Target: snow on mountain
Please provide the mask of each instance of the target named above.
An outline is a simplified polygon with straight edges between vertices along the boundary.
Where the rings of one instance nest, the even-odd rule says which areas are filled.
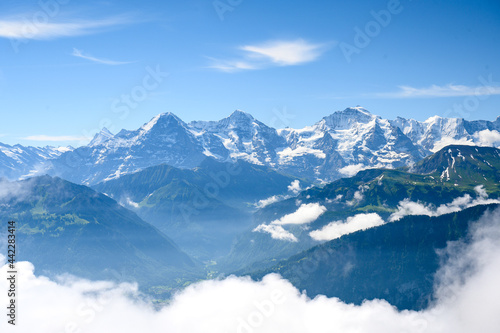
[[[0,178],[17,179],[25,178],[40,172],[44,170],[47,161],[57,158],[66,151],[71,151],[73,147],[53,147],[49,146],[43,147],[35,147],[18,145],[11,146],[6,144],[0,143]]]
[[[275,129],[266,125],[247,113],[237,110],[227,117],[218,121],[194,121],[188,124],[172,113],[165,113],[156,116],[136,130],[122,130],[114,135],[105,128],[97,134],[88,145],[66,151],[50,147],[40,148],[0,145],[0,175],[13,179],[43,171],[77,183],[94,184],[163,163],[181,168],[195,168],[208,156],[224,162],[242,160],[255,164],[266,166],[285,173],[319,182],[328,182],[344,176],[349,176],[360,170],[377,167],[392,168],[414,164],[447,144],[500,145],[500,116],[494,121],[469,121],[453,118],[432,117],[423,122],[399,117],[394,120],[387,120],[372,114],[361,106],[335,112],[312,125],[299,129]]]
[[[165,113],[155,117],[135,131],[123,130],[111,137],[101,132],[93,140],[94,144],[81,147],[62,155],[57,159],[52,161],[51,174],[57,175],[63,178],[77,183],[94,184],[104,180],[116,178],[121,175],[131,173],[147,167],[164,163],[181,168],[192,168],[198,165],[205,157],[203,153],[203,147],[186,123],[172,113]]]
[[[194,128],[199,133],[207,156],[219,157],[223,160],[232,160],[241,159],[254,164],[276,166],[275,161],[277,157],[276,149],[286,144],[284,140],[280,137],[275,129],[270,127],[255,119],[249,114],[239,110],[235,110],[230,116],[219,121],[209,121],[205,122],[201,121],[191,122],[190,126]]]
[[[435,152],[448,145],[453,144],[484,145],[490,145],[482,139],[490,133],[494,135],[500,131],[500,116],[493,122],[481,120],[475,121],[469,121],[459,118],[444,118],[437,116],[433,116],[422,123],[412,119],[408,120],[400,117],[390,123],[396,126],[416,145],[420,146],[428,151]]]
[[[356,107],[336,112],[329,116],[325,117],[314,125],[303,129],[289,129],[281,130],[280,134],[286,138],[289,148],[277,154],[287,159],[281,159],[282,164],[290,164],[295,160],[297,165],[306,163],[313,164],[317,178],[329,181],[348,174],[341,171],[347,166],[357,165],[359,170],[371,167],[381,167],[392,168],[416,162],[425,156],[425,152],[416,147],[412,143],[398,128],[393,126],[390,122],[372,114],[360,107]]]

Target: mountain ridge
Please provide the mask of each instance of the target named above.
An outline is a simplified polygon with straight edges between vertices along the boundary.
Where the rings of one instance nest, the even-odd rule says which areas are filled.
[[[25,174],[35,175],[39,172],[45,172],[79,183],[91,185],[138,171],[144,168],[165,163],[180,168],[191,169],[198,166],[208,155],[222,162],[233,162],[240,160],[259,165],[264,165],[279,171],[316,182],[329,182],[361,169],[377,167],[394,168],[412,165],[444,146],[455,143],[500,146],[500,117],[493,121],[478,120],[472,121],[456,118],[432,117],[423,122],[399,117],[394,120],[388,120],[373,114],[360,106],[335,112],[302,129],[275,129],[261,122],[248,113],[237,110],[227,117],[217,121],[194,121],[187,123],[171,112],[159,114],[136,130],[122,130],[113,136],[106,128],[99,132],[89,144],[49,157],[21,163],[25,172],[6,172],[12,169],[12,161],[2,163],[7,157],[0,156],[0,169],[9,179],[16,179]]]

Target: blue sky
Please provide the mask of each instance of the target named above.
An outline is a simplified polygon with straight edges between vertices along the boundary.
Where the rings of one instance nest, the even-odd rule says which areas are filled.
[[[420,1],[416,0],[386,1],[266,1],[260,0],[96,1],[42,0],[38,1],[1,1],[0,7],[0,107],[2,114],[0,141],[9,144],[36,145],[82,145],[104,125],[116,134],[121,128],[136,129],[160,112],[173,112],[184,120],[219,120],[238,108],[275,127],[301,127],[312,124],[327,115],[350,106],[362,105],[376,115],[391,119],[400,116],[422,120],[435,115],[461,118],[494,120],[500,113],[500,1]]]

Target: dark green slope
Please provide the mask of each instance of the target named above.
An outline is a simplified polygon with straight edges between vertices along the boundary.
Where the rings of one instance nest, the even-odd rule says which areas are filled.
[[[411,169],[411,172],[422,174],[427,174],[439,179],[444,182],[460,183],[470,185],[474,185],[484,184],[488,189],[490,184],[500,184],[500,150],[492,147],[484,147],[468,146],[452,145],[442,149],[436,153],[419,162],[416,166]]]
[[[440,264],[440,258],[436,251],[446,247],[447,242],[467,238],[470,223],[475,221],[484,213],[500,207],[499,205],[472,207],[463,211],[437,217],[419,216],[408,216],[397,222],[383,225],[375,228],[353,233],[312,248],[277,264],[273,268],[252,274],[253,278],[258,279],[269,273],[278,273],[290,281],[300,290],[306,290],[308,296],[325,295],[331,297],[338,297],[345,302],[359,304],[366,299],[384,299],[401,309],[412,309],[417,310],[425,308],[432,299],[435,274]]]
[[[136,173],[98,184],[93,188],[107,194],[119,201],[125,203],[130,200],[138,205],[129,207],[140,216],[160,229],[190,254],[203,260],[215,259],[228,252],[236,235],[247,229],[251,224],[251,215],[253,204],[262,199],[287,192],[287,188],[295,178],[278,173],[268,168],[241,161],[235,164],[218,162],[208,157],[200,166],[192,170],[180,169],[165,165],[161,165],[145,169]]]
[[[136,214],[122,207],[112,199],[84,186],[74,184],[61,179],[44,176],[17,182],[25,192],[2,199],[0,203],[0,219],[6,221],[10,219],[17,221],[18,260],[27,260],[34,264],[38,272],[49,274],[68,273],[91,279],[111,279],[121,281],[137,281],[143,286],[160,285],[172,285],[176,280],[193,279],[200,272],[195,263],[168,238],[154,227],[140,219]]]

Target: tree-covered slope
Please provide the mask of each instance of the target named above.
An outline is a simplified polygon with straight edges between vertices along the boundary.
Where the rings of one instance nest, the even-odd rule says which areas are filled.
[[[438,217],[420,216],[408,216],[399,221],[363,231],[359,231],[325,243],[298,254],[277,264],[269,269],[251,274],[257,279],[271,272],[279,273],[301,290],[305,290],[308,296],[325,295],[331,297],[338,297],[345,302],[359,304],[366,299],[384,299],[401,309],[421,309],[426,307],[432,299],[436,271],[439,267],[441,259],[437,251],[446,247],[447,242],[467,238],[469,226],[486,212],[500,207],[500,205],[470,207],[460,212],[443,215]]]

